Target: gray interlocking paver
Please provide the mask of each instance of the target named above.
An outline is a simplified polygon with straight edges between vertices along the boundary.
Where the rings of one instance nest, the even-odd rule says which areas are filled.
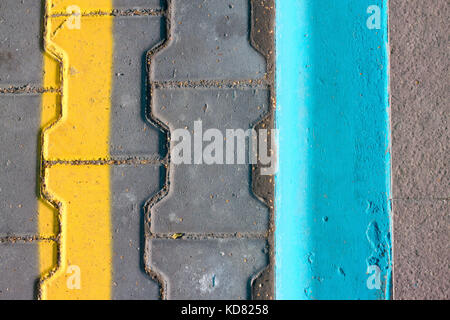
[[[159,43],[165,35],[162,31],[163,17],[149,16],[138,17],[122,17],[114,19],[114,64],[111,122],[110,154],[114,158],[124,158],[135,157],[153,159],[159,155],[161,146],[165,145],[165,137],[160,130],[146,121],[147,100],[146,79],[147,75],[146,52]],[[160,295],[159,284],[146,274],[143,253],[145,243],[144,232],[144,203],[161,189],[161,171],[160,164],[112,166],[111,170],[112,176],[112,206],[113,218],[112,222],[113,234],[114,274],[113,299],[158,299]],[[151,5],[154,1],[115,1],[116,8],[129,8],[128,5]]]
[[[154,47],[157,43],[161,41],[164,34],[160,34],[164,20],[160,17],[146,16],[144,17],[123,17],[114,19],[114,69],[111,120],[111,142],[110,150],[111,156],[149,156],[158,154],[161,145],[165,143],[165,138],[158,129],[146,122],[146,115],[147,93],[145,85],[145,78],[147,77],[145,56],[147,51]]]
[[[251,79],[263,77],[266,70],[265,58],[250,46],[249,39],[249,0],[238,0],[231,2],[220,0],[212,0],[208,1],[196,0],[189,1],[175,0],[172,4],[172,20],[170,40],[167,47],[155,55],[152,61],[152,80],[157,81],[180,80],[194,80]]]
[[[178,240],[155,239],[151,241],[151,245],[149,257],[154,268],[166,277],[167,285],[167,299],[250,299],[250,289],[252,277],[264,268],[268,262],[265,240],[239,239]]]
[[[145,273],[143,255],[145,242],[144,237],[144,217],[143,206],[146,201],[161,188],[160,183],[160,167],[151,165],[121,165],[111,167],[112,203],[113,269],[113,299],[159,299],[159,284]]]
[[[157,233],[178,232],[194,232],[198,233],[221,232],[259,232],[264,233],[268,227],[269,212],[267,207],[253,196],[250,186],[251,165],[247,164],[224,164],[211,165],[205,164],[171,165],[171,183],[169,195],[152,208],[152,231]],[[201,89],[158,89],[155,93],[154,105],[155,115],[162,121],[168,123],[171,131],[180,128],[187,128],[191,133],[194,129],[194,121],[202,121],[203,132],[211,128],[218,128],[226,139],[226,129],[249,129],[268,110],[268,90],[246,90],[203,88]],[[224,147],[223,164],[226,158],[226,148],[225,144],[231,141],[221,141]],[[237,142],[235,138],[234,156],[236,160]],[[247,155],[249,146],[247,142],[245,155]],[[209,143],[205,142],[204,147]]]
[[[0,159],[0,236],[15,235],[35,235],[37,231],[37,197],[38,187],[37,183],[38,169],[38,160],[37,153],[39,140],[40,122],[40,113],[41,95],[0,95],[0,130],[1,134]]]
[[[0,87],[25,85],[40,86],[42,79],[42,63],[43,59],[41,50],[42,44],[41,35],[42,25],[42,10],[41,5],[42,1],[30,0],[1,0],[0,6]]]
[[[38,247],[38,243],[22,243],[16,242],[18,243],[0,243],[0,299],[14,299],[27,300],[36,298],[36,285],[39,278]]]
[[[257,199],[251,191],[251,168],[248,158],[244,164],[169,164],[168,194],[161,200],[151,205],[151,235],[156,237],[148,240],[148,265],[158,276],[163,285],[164,299],[246,299],[251,297],[251,281],[268,263],[267,241],[264,237],[269,228],[269,208]],[[153,55],[150,62],[151,102],[152,115],[166,126],[172,134],[176,129],[187,129],[191,134],[191,143],[194,143],[194,121],[201,121],[203,132],[209,129],[218,129],[225,139],[227,129],[249,130],[269,111],[269,89],[254,80],[264,78],[266,71],[266,59],[250,45],[250,12],[249,1],[242,0],[231,3],[217,0],[184,2],[176,0],[169,9],[171,20],[169,38],[164,47]],[[173,240],[166,237],[174,232],[176,237],[189,233],[190,239]],[[251,235],[258,234],[261,239],[237,238],[236,234]],[[248,140],[245,147],[247,155],[249,146]],[[224,163],[226,158],[226,148],[224,147]],[[241,82],[233,80],[245,80],[245,85]],[[171,149],[175,144],[171,140]],[[231,152],[236,155],[236,148]]]
[[[0,155],[0,238],[11,237],[5,242],[0,243],[0,299],[32,299],[36,297],[36,283],[39,278],[38,242],[26,243],[18,237],[31,237],[36,235],[38,218],[37,205],[38,183],[38,149],[40,125],[41,95],[35,94],[0,94],[0,130],[1,134]],[[5,0],[0,2],[0,88],[12,88],[13,93],[17,87],[40,88],[42,81],[42,59],[41,45],[42,2],[31,0]]]

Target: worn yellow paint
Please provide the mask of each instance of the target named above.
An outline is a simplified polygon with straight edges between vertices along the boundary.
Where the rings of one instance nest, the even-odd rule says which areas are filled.
[[[80,16],[80,28],[70,28],[71,17],[63,16],[50,16],[54,10],[64,10],[68,6],[73,5],[73,0],[46,0],[44,74],[44,87],[61,87],[61,93],[45,93],[42,99],[42,118],[43,136],[41,149],[43,160],[92,160],[109,158],[109,139],[112,74],[113,39],[112,32],[112,16]],[[40,286],[40,299],[109,299],[111,295],[111,269],[112,263],[111,240],[109,167],[105,165],[94,166],[90,165],[59,164],[42,169],[42,194],[57,210],[43,202],[39,202],[39,230],[41,235],[51,236],[58,235],[57,246],[44,242],[40,245],[40,264],[42,275]],[[82,11],[112,10],[112,0],[88,0],[76,2]]]

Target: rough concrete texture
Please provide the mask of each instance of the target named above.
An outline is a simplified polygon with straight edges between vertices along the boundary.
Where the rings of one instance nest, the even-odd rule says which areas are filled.
[[[449,234],[448,204],[450,185],[448,166],[450,157],[449,150],[450,135],[448,126],[449,102],[449,61],[448,39],[449,29],[448,20],[450,7],[448,0],[438,0],[431,2],[415,0],[399,0],[390,2],[391,85],[392,121],[392,161],[394,205],[394,299],[448,299],[450,295]]]
[[[448,200],[395,200],[394,205],[396,217],[394,228],[394,232],[397,236],[395,244],[395,298],[400,299],[450,299],[450,278],[448,274],[450,263],[450,238],[449,229],[450,221]]]

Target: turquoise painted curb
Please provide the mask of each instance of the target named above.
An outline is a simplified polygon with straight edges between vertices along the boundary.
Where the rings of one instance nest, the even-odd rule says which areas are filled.
[[[390,150],[389,96],[388,91],[389,68],[387,12],[387,0],[276,0],[276,76],[277,106],[276,121],[279,132],[279,170],[276,177],[276,299],[390,299],[392,262],[391,229]]]

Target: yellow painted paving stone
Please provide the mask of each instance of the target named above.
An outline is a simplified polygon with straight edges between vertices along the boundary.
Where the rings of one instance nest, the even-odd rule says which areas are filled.
[[[81,17],[81,29],[69,29],[64,25],[68,18],[62,17],[49,19],[49,37],[57,50],[56,54],[63,57],[63,97],[61,119],[45,132],[44,141],[44,159],[49,160],[63,159],[68,160],[94,160],[108,157],[109,141],[109,119],[110,115],[112,52],[113,48],[112,41],[112,17]]]
[[[56,165],[46,170],[45,180],[48,184],[48,192],[56,199],[62,199],[60,208],[62,229],[60,234],[61,250],[60,266],[55,274],[44,282],[41,288],[42,298],[47,299],[109,299],[111,290],[111,244],[109,208],[110,203],[109,194],[109,166],[76,166]]]
[[[72,5],[74,1],[47,1],[46,11],[45,51],[52,57],[44,56],[44,85],[55,87],[60,83],[61,93],[45,94],[42,99],[42,125],[44,129],[42,139],[42,151],[43,161],[65,161],[65,164],[41,168],[42,180],[42,195],[58,209],[53,209],[48,204],[40,203],[39,230],[41,234],[58,234],[58,248],[48,243],[42,243],[40,247],[40,264],[42,275],[40,287],[40,299],[109,299],[111,295],[111,262],[110,169],[107,165],[92,166],[82,165],[74,165],[69,161],[108,159],[111,96],[112,52],[113,48],[112,31],[112,17],[104,16],[78,17],[78,22],[67,16],[49,17],[53,13]],[[112,10],[112,0],[97,0],[95,1],[76,1],[82,12],[96,10]]]

